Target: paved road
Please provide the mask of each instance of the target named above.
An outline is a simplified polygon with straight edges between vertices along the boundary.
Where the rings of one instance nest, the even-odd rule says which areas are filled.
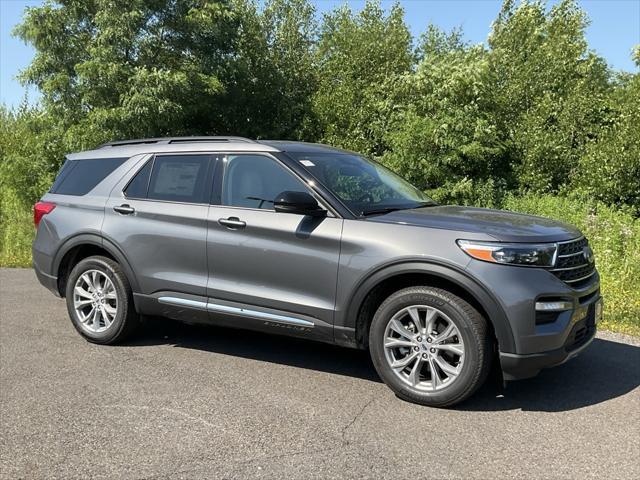
[[[582,356],[535,379],[512,384],[501,398],[491,386],[456,410],[429,409],[398,400],[378,379],[365,353],[297,340],[217,328],[187,326],[163,320],[146,326],[133,343],[117,347],[100,347],[85,342],[76,334],[67,318],[64,303],[39,286],[31,270],[0,270],[0,377],[1,383],[0,478],[84,477],[109,478],[328,478],[332,477],[407,478],[640,478],[640,342],[603,333]]]

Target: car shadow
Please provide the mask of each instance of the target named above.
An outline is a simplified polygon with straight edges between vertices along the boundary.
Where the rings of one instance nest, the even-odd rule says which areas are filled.
[[[194,349],[232,356],[285,365],[357,378],[375,382],[381,382],[372,364],[366,351],[345,348],[323,343],[279,335],[207,325],[192,325],[162,318],[155,317],[144,322],[141,331],[125,346],[172,345],[176,347]]]
[[[535,378],[511,382],[503,389],[496,368],[486,383],[473,397],[454,408],[461,411],[497,411],[514,410],[556,412],[572,410],[598,404],[626,394],[640,386],[640,347],[596,338],[582,354],[563,365],[543,371]],[[127,346],[170,345],[181,348],[187,348],[324,372],[381,383],[367,352],[294,338],[213,326],[188,325],[161,318],[153,318],[144,323],[142,330]]]

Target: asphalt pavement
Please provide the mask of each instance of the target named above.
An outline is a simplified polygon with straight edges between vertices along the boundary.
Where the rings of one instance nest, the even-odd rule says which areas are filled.
[[[603,332],[581,356],[536,378],[510,384],[502,394],[492,381],[470,400],[452,410],[426,408],[399,400],[378,378],[366,353],[312,342],[229,329],[189,326],[162,319],[149,320],[131,343],[113,348],[86,343],[75,331],[67,317],[65,303],[39,285],[32,271],[1,269],[0,278],[0,478],[413,478],[526,478],[640,478],[640,340]]]

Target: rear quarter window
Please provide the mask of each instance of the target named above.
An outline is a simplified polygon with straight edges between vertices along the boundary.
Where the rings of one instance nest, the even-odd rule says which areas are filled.
[[[94,188],[111,173],[125,162],[128,158],[103,158],[105,159],[66,160],[50,190],[51,193],[57,194],[81,196],[86,194]]]
[[[143,168],[139,170],[124,190],[125,196],[129,198],[140,198],[142,199],[147,197],[147,193],[150,175],[153,163],[153,159],[146,162]]]

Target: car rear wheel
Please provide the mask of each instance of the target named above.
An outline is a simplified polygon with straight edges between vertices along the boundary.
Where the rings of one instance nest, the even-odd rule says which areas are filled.
[[[127,279],[118,263],[108,258],[100,256],[93,256],[82,260],[73,268],[68,279],[66,289],[66,299],[68,312],[74,326],[79,333],[90,342],[102,344],[112,344],[120,342],[130,335],[138,325],[139,318],[133,305],[131,288]]]
[[[490,370],[491,356],[491,344],[486,321],[469,303],[448,291],[431,287],[410,287],[394,293],[382,303],[373,318],[369,334],[369,348],[375,368],[385,383],[401,398],[420,404],[439,407],[451,406],[464,400],[474,393],[485,380]]]

